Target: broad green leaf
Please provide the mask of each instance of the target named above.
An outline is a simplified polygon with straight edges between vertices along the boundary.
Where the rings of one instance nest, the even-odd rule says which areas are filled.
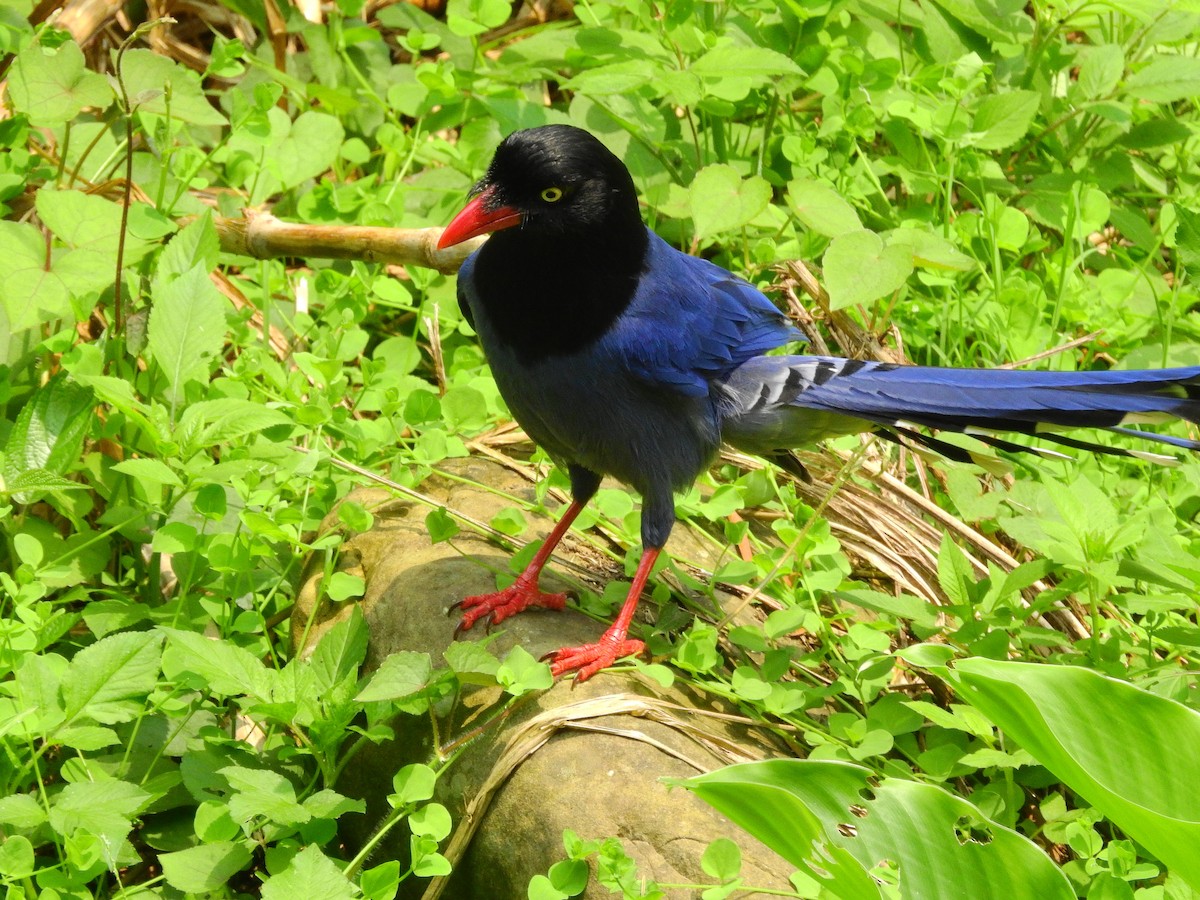
[[[72,119],[85,107],[107,107],[114,99],[113,92],[104,76],[86,69],[84,54],[76,43],[69,41],[53,50],[39,43],[30,46],[17,55],[9,74],[7,85],[10,98],[17,111],[25,112],[34,125],[49,127],[60,125]]]
[[[835,191],[823,183],[806,179],[798,179],[791,182],[788,187],[787,198],[791,209],[799,220],[812,231],[828,237],[835,237],[848,232],[862,230],[862,224],[855,209]]]
[[[427,686],[432,673],[432,664],[429,654],[412,651],[399,651],[386,658],[357,697],[360,702],[401,699],[417,693]]]
[[[167,56],[145,49],[135,48],[125,52],[122,58],[122,72],[128,94],[136,111],[169,116],[173,119],[200,126],[220,126],[228,124],[226,118],[205,96],[198,74],[176,63]]]
[[[357,889],[344,875],[340,866],[324,854],[317,845],[309,845],[294,856],[283,871],[269,878],[263,886],[261,895],[264,900],[295,900],[302,897],[306,900],[354,900],[358,895]]]
[[[1200,770],[1200,715],[1182,705],[1083,668],[998,661],[976,658],[958,661],[948,673],[961,697],[981,710],[1040,763],[1188,882],[1196,891],[1200,888],[1200,795],[1200,784],[1193,774]]]
[[[91,782],[79,782],[68,784],[54,797],[49,814],[49,824],[59,835],[72,836],[82,832],[98,837],[104,849],[105,864],[111,868],[115,864],[122,845],[132,829],[132,819],[152,801],[153,795],[129,782],[114,779]]]
[[[70,250],[56,256],[52,270],[73,294],[81,295],[113,284],[122,216],[121,208],[117,203],[76,190],[43,190],[38,192],[36,203],[39,217]],[[144,241],[131,238],[126,241],[124,260],[125,266],[135,262],[152,246]]]
[[[1036,897],[1040,900],[1070,899],[1075,895],[1067,878],[1038,847],[1016,832],[987,819],[975,806],[937,786],[889,778],[876,785],[872,771],[848,763],[806,760],[775,760],[737,765],[679,782],[824,884],[838,897],[880,896],[867,872],[887,859],[899,872],[902,896],[932,900],[969,897],[992,898]],[[813,858],[814,848],[822,848],[838,866]],[[820,869],[832,874],[832,882],[819,878]]]
[[[824,277],[832,308],[838,309],[857,304],[865,304],[891,294],[902,287],[913,270],[913,259],[908,249],[902,246],[886,246],[879,235],[867,230],[859,230],[840,235],[832,241],[823,258]]]
[[[1076,84],[1080,97],[1085,100],[1092,100],[1110,95],[1119,82],[1125,70],[1125,56],[1123,47],[1118,44],[1099,44],[1082,48],[1081,53],[1081,63]]]
[[[235,822],[244,823],[261,816],[277,824],[286,825],[301,824],[310,820],[313,815],[296,800],[295,788],[287,778],[269,769],[254,769],[241,766],[229,766],[219,770],[219,774],[226,778],[234,792],[228,801],[229,811]]]
[[[417,763],[404,766],[393,777],[393,794],[389,796],[389,803],[396,808],[427,800],[432,797],[436,785],[437,775],[432,768],[424,764]]]
[[[886,243],[888,247],[906,247],[912,255],[914,264],[925,268],[958,271],[968,271],[974,269],[976,264],[974,259],[960,251],[947,239],[931,232],[915,228],[900,228],[887,232]]]
[[[549,664],[536,659],[519,645],[511,649],[498,668],[496,674],[497,679],[507,692],[515,696],[536,690],[545,690],[553,686],[553,677]]]
[[[187,225],[167,243],[158,261],[156,277],[183,275],[198,265],[208,271],[216,267],[220,249],[219,242],[210,211],[206,211]]]
[[[140,483],[148,482],[155,485],[168,485],[174,487],[182,487],[183,483],[179,476],[173,470],[160,460],[151,458],[134,458],[115,464],[112,469],[130,476],[136,481]]]
[[[1126,91],[1135,98],[1154,103],[1168,103],[1200,96],[1200,58],[1182,55],[1158,55],[1128,78],[1125,83]]]
[[[790,74],[802,74],[802,69],[788,56],[765,47],[725,45],[710,50],[692,63],[688,70],[691,75],[700,77],[704,85],[704,93],[721,99],[736,102],[743,100],[752,89],[767,87],[778,77]]]
[[[302,113],[292,122],[288,123],[284,139],[272,150],[269,164],[274,168],[284,188],[293,187],[326,171],[336,160],[344,138],[344,130],[338,119],[330,115],[310,110]]]
[[[37,227],[29,223],[0,220],[0,256],[5,260],[5,276],[0,281],[0,298],[10,333],[14,334],[42,323],[64,318],[73,318],[69,292],[61,277],[52,271],[45,271],[46,253],[45,239]]]
[[[91,423],[95,401],[92,391],[60,373],[36,390],[33,396],[21,409],[4,445],[3,478],[8,490],[16,492],[22,488],[12,486],[23,473],[42,471],[58,476],[65,474],[78,460],[84,440]],[[17,493],[15,499],[22,503],[31,502],[33,494]]]
[[[24,793],[0,797],[0,823],[11,825],[16,829],[25,830],[36,828],[46,820],[46,813],[43,807],[33,795]]]
[[[506,22],[511,14],[511,6],[504,0],[449,0],[446,6],[446,24],[453,34],[465,37],[477,35],[498,27]]]
[[[156,289],[149,321],[149,348],[156,362],[170,384],[170,396],[176,400],[183,395],[184,385],[191,380],[207,381],[212,362],[223,346],[225,334],[224,300],[211,282],[207,270],[198,264],[186,273],[166,283],[156,279]]]
[[[8,835],[0,846],[0,874],[6,879],[18,880],[30,877],[35,871],[34,849],[31,841],[22,834]]]
[[[157,858],[162,867],[163,875],[168,884],[178,890],[193,894],[205,893],[225,888],[233,876],[250,864],[252,853],[243,843],[231,841],[204,844],[180,851],[160,853]],[[303,891],[295,896],[304,896]]]
[[[981,150],[1001,150],[1011,146],[1024,137],[1038,111],[1041,95],[1033,91],[1011,91],[988,96],[982,99],[976,107],[971,132],[966,141]]]
[[[719,233],[740,228],[748,223],[765,209],[771,197],[771,187],[762,177],[754,176],[744,179],[729,165],[711,165],[699,170],[689,189],[690,209],[698,238],[708,238]]]
[[[353,605],[348,615],[338,621],[322,636],[309,660],[317,679],[318,686],[322,693],[357,673],[365,658],[367,648],[368,630],[359,605]]]
[[[101,723],[110,724],[131,720],[137,713],[140,705],[121,702],[144,698],[154,687],[158,680],[162,649],[162,635],[155,632],[126,632],[108,636],[77,653],[72,660],[63,685],[63,698],[68,720],[82,715]]]
[[[247,695],[266,700],[270,692],[270,675],[260,660],[248,651],[228,641],[213,640],[193,632],[164,628],[169,637],[162,661],[163,672],[168,678],[181,681],[189,686],[227,696]]]

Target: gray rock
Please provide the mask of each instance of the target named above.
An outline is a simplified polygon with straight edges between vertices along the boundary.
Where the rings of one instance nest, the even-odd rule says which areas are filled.
[[[737,761],[787,755],[766,729],[752,729],[712,713],[734,713],[683,687],[665,688],[635,673],[602,673],[580,686],[566,680],[535,696],[526,695],[506,716],[488,720],[504,699],[497,688],[466,688],[456,705],[438,715],[436,739],[429,716],[399,717],[394,741],[360,751],[337,788],[368,801],[368,815],[343,817],[343,838],[353,850],[367,841],[384,814],[394,772],[408,763],[430,761],[452,744],[477,731],[439,782],[437,799],[451,811],[456,829],[442,849],[455,865],[449,880],[408,879],[400,896],[465,900],[525,900],[529,879],[565,857],[561,836],[568,827],[585,839],[618,837],[644,877],[665,883],[713,883],[698,864],[704,848],[717,837],[731,838],[742,848],[744,882],[783,890],[792,867],[685,790],[666,788],[663,777],[687,777]],[[451,542],[431,544],[423,522],[429,508],[381,490],[359,490],[352,497],[375,513],[374,529],[350,537],[341,552],[341,567],[363,575],[367,588],[360,605],[370,628],[369,667],[400,650],[428,651],[437,663],[451,642],[457,618],[447,610],[462,597],[495,589],[494,570],[507,570],[507,558],[489,542],[465,530]],[[594,641],[606,626],[570,608],[563,612],[532,610],[504,622],[491,650],[501,656],[518,643],[536,657],[564,646]],[[434,501],[486,523],[508,502],[493,492],[437,477],[421,486]],[[293,639],[299,643],[312,616],[308,645],[350,608],[315,604],[321,567],[312,560],[292,621]],[[456,475],[519,496],[533,496],[530,484],[496,464],[474,459],[457,464]],[[624,577],[582,541],[567,537],[563,556],[582,560],[583,570],[607,577]],[[402,826],[389,833],[370,862],[408,857],[408,832]],[[680,888],[667,891],[670,898],[699,897],[699,891]],[[593,880],[583,897],[612,896]],[[527,536],[543,537],[551,523],[538,520]],[[481,639],[486,631],[479,624],[461,639]],[[542,587],[560,590],[567,586],[547,576]],[[562,567],[557,557],[547,575]]]

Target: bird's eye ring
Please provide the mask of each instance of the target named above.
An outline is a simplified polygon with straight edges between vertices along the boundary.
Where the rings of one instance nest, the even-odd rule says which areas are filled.
[[[564,192],[560,187],[549,187],[541,191],[540,196],[543,201],[550,203],[554,203],[560,200],[563,196]]]

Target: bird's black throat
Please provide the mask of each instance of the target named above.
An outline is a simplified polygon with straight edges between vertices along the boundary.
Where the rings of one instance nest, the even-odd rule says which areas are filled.
[[[516,228],[494,234],[480,250],[475,263],[474,289],[498,337],[508,345],[523,363],[530,364],[543,359],[575,353],[599,339],[630,304],[642,273],[649,241],[645,227],[638,219],[618,227],[549,234]]]

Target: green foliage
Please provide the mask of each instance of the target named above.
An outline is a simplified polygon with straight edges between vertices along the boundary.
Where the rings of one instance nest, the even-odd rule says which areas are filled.
[[[442,659],[407,651],[360,677],[368,636],[358,614],[331,627],[308,659],[288,658],[286,624],[302,558],[316,560],[325,598],[350,605],[366,585],[337,566],[341,536],[311,537],[333,508],[346,530],[370,529],[372,510],[339,502],[355,484],[339,457],[414,487],[508,415],[455,298],[453,279],[412,266],[403,280],[357,260],[255,261],[221,252],[215,219],[258,204],[314,225],[443,226],[508,130],[566,121],[592,129],[629,163],[651,223],[667,238],[766,285],[772,264],[797,258],[817,267],[831,304],[886,341],[893,323],[914,362],[994,366],[1104,332],[1038,364],[1067,369],[1200,363],[1197,122],[1199,13],[1188,4],[935,3],[589,2],[573,18],[505,32],[510,3],[451,0],[441,20],[408,3],[385,6],[365,22],[361,3],[337,4],[319,24],[283,9],[294,53],[278,68],[262,6],[239,2],[242,40],[213,33],[204,72],[143,46],[144,28],[113,53],[8,10],[0,16],[9,115],[0,122],[0,567],[0,881],[11,895],[106,896],[133,891],[392,898],[405,880],[447,873],[448,810],[434,798],[454,754],[401,770],[374,842],[345,859],[335,826],[363,811],[336,786],[363,743],[388,739],[393,717],[435,715],[467,685],[497,688],[498,710],[550,684],[549,668],[518,648],[501,661],[480,643],[453,644]],[[786,810],[796,895],[909,896],[916,878],[930,897],[988,877],[1014,897],[1029,878],[1036,896],[1175,898],[1199,889],[1188,837],[1197,821],[1188,735],[1195,731],[1200,465],[1190,459],[1171,472],[1121,459],[1027,462],[1013,482],[954,465],[913,484],[999,546],[1024,548],[1014,569],[963,554],[960,530],[926,553],[937,572],[899,585],[853,568],[838,531],[785,478],[726,465],[678,499],[682,524],[711,552],[674,572],[697,618],[664,601],[642,673],[665,685],[679,680],[777,726],[803,761],[786,777],[718,773],[692,786],[767,835]],[[529,885],[538,900],[579,895],[593,864],[599,884],[626,897],[660,897],[671,887],[645,882],[615,837],[566,835],[565,858]],[[636,564],[638,506],[626,491],[606,487],[577,522],[623,543]],[[747,892],[735,846],[719,840],[701,856],[705,900]],[[766,610],[728,627],[709,604],[713,581],[759,592]],[[513,501],[488,524],[502,535],[534,538],[536,506]],[[410,859],[364,866],[379,838],[406,829]],[[467,525],[452,509],[430,508],[424,521],[433,540],[450,541]],[[581,591],[582,608],[606,616],[625,593],[619,582],[602,596]]]

